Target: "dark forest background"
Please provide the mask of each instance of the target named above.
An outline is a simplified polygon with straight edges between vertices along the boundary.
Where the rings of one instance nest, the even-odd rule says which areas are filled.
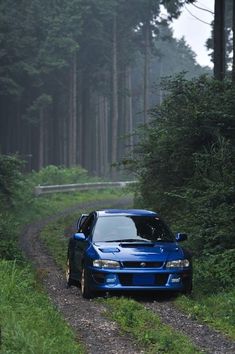
[[[27,170],[38,170],[50,164],[71,167],[79,164],[95,175],[106,176],[110,175],[110,165],[120,161],[133,147],[136,139],[131,135],[138,125],[149,122],[147,110],[163,100],[163,93],[159,85],[161,77],[185,71],[188,79],[210,72],[210,68],[202,68],[196,63],[194,54],[183,38],[180,40],[174,39],[170,25],[171,20],[178,17],[184,3],[191,1],[121,0],[54,0],[50,1],[28,0],[17,1],[9,0],[0,0],[0,153],[7,154],[18,153],[20,157],[27,162]],[[160,17],[160,3],[168,10],[168,15]]]

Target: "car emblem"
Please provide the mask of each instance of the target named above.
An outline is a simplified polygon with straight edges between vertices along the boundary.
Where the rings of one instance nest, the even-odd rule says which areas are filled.
[[[145,267],[146,265],[146,263],[145,262],[141,262],[140,265],[141,267]]]

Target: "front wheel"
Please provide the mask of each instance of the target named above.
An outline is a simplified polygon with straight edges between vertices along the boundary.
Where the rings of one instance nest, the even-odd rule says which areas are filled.
[[[78,286],[78,282],[72,279],[71,276],[71,269],[70,262],[69,258],[67,259],[66,268],[65,274],[66,280],[66,287],[68,288],[73,285],[76,286]]]
[[[90,299],[94,297],[94,293],[90,288],[88,281],[87,271],[83,268],[82,271],[80,285],[81,283],[81,293],[84,299]]]

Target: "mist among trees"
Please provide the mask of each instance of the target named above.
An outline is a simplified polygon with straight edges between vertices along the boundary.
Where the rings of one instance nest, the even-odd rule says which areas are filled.
[[[0,153],[5,154],[18,153],[20,157],[26,161],[28,170],[38,170],[50,164],[72,167],[78,164],[85,168],[92,174],[104,176],[110,175],[110,165],[119,162],[129,152],[135,142],[132,134],[137,125],[149,122],[148,109],[162,101],[163,97],[159,84],[161,77],[175,74],[184,70],[189,78],[208,72],[208,68],[202,68],[195,62],[195,55],[183,39],[179,40],[174,39],[170,27],[170,20],[178,16],[185,1],[101,0],[61,0],[42,2],[38,0],[23,1],[0,0],[0,30],[1,34],[0,71]],[[160,3],[164,5],[168,11],[169,17],[160,18]]]

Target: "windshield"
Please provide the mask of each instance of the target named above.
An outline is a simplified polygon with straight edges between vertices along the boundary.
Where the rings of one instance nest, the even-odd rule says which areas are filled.
[[[175,241],[173,235],[164,222],[157,217],[133,216],[111,216],[107,217],[100,217],[97,221],[94,229],[93,236],[93,242],[156,242],[158,241],[171,242]]]

